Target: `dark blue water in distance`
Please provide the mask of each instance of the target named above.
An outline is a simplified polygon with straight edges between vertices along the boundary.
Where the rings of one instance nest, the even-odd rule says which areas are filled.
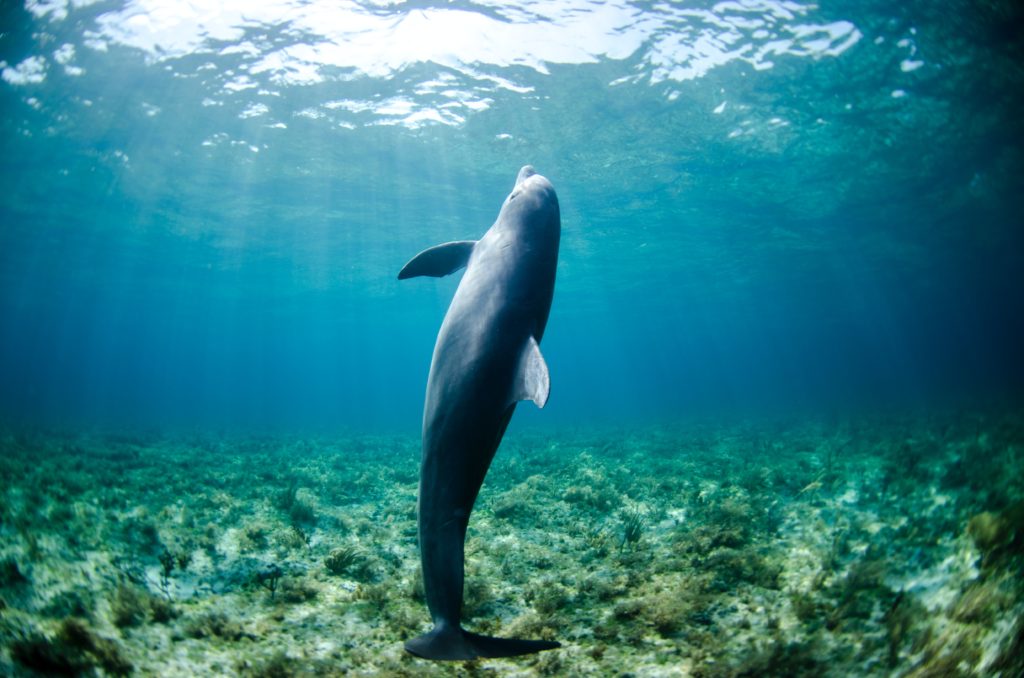
[[[3,3],[0,51],[0,419],[13,424],[417,431],[433,341],[459,277],[397,281],[396,272],[415,252],[443,241],[478,237],[490,226],[520,167],[529,162],[552,181],[561,200],[563,233],[554,304],[542,348],[553,377],[548,408],[520,407],[514,425],[581,427],[715,416],[916,409],[1019,401],[1024,385],[1024,158],[1021,14],[1012,2],[637,2],[313,4],[280,1],[203,10],[160,0],[81,2]]]

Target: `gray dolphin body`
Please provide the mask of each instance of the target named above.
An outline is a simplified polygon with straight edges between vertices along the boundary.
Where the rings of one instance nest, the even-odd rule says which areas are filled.
[[[518,401],[529,399],[542,408],[548,399],[550,382],[547,367],[539,349],[552,301],[560,234],[560,216],[557,197],[551,183],[528,166],[521,168],[513,191],[506,199],[495,223],[480,240],[451,242],[427,249],[410,260],[399,273],[399,279],[421,276],[444,276],[467,267],[441,326],[435,346],[428,379],[423,422],[421,476],[419,490],[419,540],[425,594],[434,629],[404,644],[413,655],[428,659],[453,660],[520,655],[558,647],[559,642],[495,638],[471,633],[461,628],[464,574],[464,542],[469,517],[485,476]]]

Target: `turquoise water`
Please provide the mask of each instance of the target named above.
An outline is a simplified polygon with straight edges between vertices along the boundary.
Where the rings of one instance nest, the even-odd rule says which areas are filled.
[[[552,398],[544,413],[521,411],[515,425],[566,425],[773,411],[824,412],[1016,399],[1024,382],[1022,266],[1020,12],[1013,3],[736,2],[642,3],[344,3],[334,7],[293,2],[197,7],[151,2],[33,2],[4,6],[0,89],[0,413],[15,422],[349,429],[416,430],[432,344],[457,279],[396,281],[396,272],[415,252],[442,241],[477,237],[491,224],[521,165],[531,162],[556,185],[563,209],[563,236],[555,299],[544,349],[552,374]]]
[[[1024,10],[1012,0],[625,2],[387,2],[48,0],[0,3],[0,674],[16,676],[596,676],[732,678],[755,676],[1024,676],[1024,228],[1019,201],[1024,182]],[[519,658],[433,664],[410,656],[402,643],[430,629],[416,535],[421,416],[431,349],[460,276],[397,281],[398,270],[418,251],[445,241],[479,238],[493,222],[522,165],[533,164],[558,190],[563,226],[553,307],[541,347],[552,379],[546,408],[521,403],[473,508],[466,543],[465,628],[481,634],[560,641],[559,649]]]

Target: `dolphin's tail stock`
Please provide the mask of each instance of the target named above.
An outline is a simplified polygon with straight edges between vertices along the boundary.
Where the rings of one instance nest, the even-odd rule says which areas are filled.
[[[437,660],[470,660],[478,658],[491,658],[508,657],[529,654],[560,647],[560,643],[553,641],[500,638],[475,634],[454,626],[437,626],[432,631],[406,642],[405,649],[415,656],[426,659]]]

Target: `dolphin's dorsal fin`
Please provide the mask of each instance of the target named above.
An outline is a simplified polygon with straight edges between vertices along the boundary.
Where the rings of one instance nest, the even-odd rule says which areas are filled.
[[[549,396],[550,388],[550,378],[548,368],[535,338],[530,335],[521,356],[511,399],[513,403],[522,400],[532,400],[538,407],[543,408]]]
[[[398,275],[398,279],[404,279],[420,276],[444,277],[466,266],[473,249],[477,241],[472,240],[448,242],[429,248],[419,253],[414,257],[403,267]]]

